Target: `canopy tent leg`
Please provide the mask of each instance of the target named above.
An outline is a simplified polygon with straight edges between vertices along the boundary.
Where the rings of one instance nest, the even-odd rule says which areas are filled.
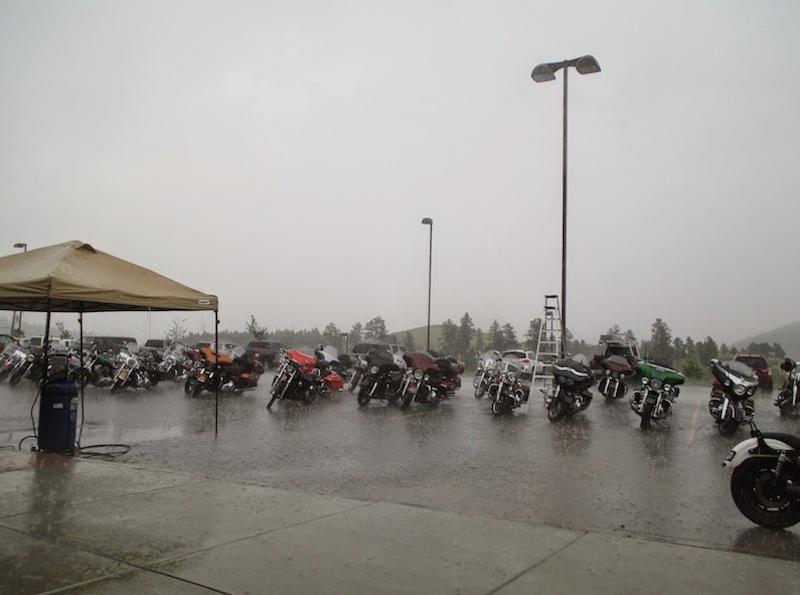
[[[215,402],[215,436],[218,432],[218,410],[220,383],[219,352],[218,348],[219,342],[219,325],[218,310],[214,310],[215,324],[215,375],[216,379]]]
[[[80,373],[78,377],[80,383],[81,423],[80,430],[78,436],[77,445],[80,449],[80,445],[85,418],[84,391],[85,381],[84,376],[87,372],[84,368],[84,350],[83,341],[84,337],[83,330],[83,312],[81,308],[78,315],[79,329],[79,347],[80,369]]]

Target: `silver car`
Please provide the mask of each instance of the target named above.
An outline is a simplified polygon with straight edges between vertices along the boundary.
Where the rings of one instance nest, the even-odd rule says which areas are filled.
[[[504,363],[508,362],[519,370],[521,378],[526,379],[532,378],[535,369],[538,373],[542,372],[543,366],[541,362],[536,362],[534,351],[528,351],[513,349],[502,352],[501,358]]]

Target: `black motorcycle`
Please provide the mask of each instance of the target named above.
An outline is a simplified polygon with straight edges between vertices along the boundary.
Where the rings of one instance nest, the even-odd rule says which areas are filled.
[[[511,414],[513,409],[519,407],[524,403],[528,403],[529,393],[529,388],[523,385],[519,377],[519,372],[516,367],[506,362],[501,373],[492,376],[487,391],[488,397],[491,402],[491,411],[496,416],[507,415]]]
[[[736,431],[740,424],[752,421],[754,413],[754,404],[752,397],[759,388],[759,380],[752,368],[739,361],[720,362],[716,359],[711,359],[710,365],[713,376],[719,383],[712,386],[711,397],[708,404],[709,412],[715,420],[719,432],[723,435],[729,435]]]
[[[781,365],[781,369],[786,373],[786,380],[775,401],[775,405],[779,408],[780,415],[795,420],[800,418],[800,370],[794,360],[787,357]]]
[[[734,446],[722,465],[733,468],[730,487],[735,504],[742,514],[755,523],[768,528],[785,528],[800,523],[800,437],[789,433],[761,432],[751,420],[751,437]]]
[[[595,380],[594,375],[585,356],[579,355],[574,358],[560,361],[552,365],[552,373],[554,377],[554,385],[545,392],[545,402],[548,420],[552,423],[556,423],[566,416],[571,416],[588,408],[592,400],[592,395],[589,390]]]
[[[359,407],[366,407],[370,400],[377,399],[391,403],[395,403],[401,395],[401,384],[404,378],[404,373],[396,363],[390,354],[382,352],[374,352],[367,355],[359,364],[360,373],[359,378],[359,391],[357,397]]]

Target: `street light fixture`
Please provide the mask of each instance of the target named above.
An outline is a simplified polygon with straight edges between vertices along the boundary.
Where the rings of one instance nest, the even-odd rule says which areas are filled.
[[[11,335],[13,335],[14,328],[15,314],[17,315],[18,323],[17,321],[18,328],[17,333],[17,337],[21,336],[21,331],[22,311],[12,313]],[[27,243],[15,243],[13,247],[18,249],[22,248],[24,252],[27,252]]]
[[[430,330],[431,308],[431,290],[432,268],[432,241],[433,221],[431,218],[427,217],[422,219],[421,223],[424,225],[428,225],[430,229],[429,240],[429,272],[428,295],[427,326],[427,335],[426,350],[430,352]]]
[[[562,161],[562,265],[561,288],[561,319],[562,335],[565,339],[567,330],[566,321],[567,300],[566,283],[567,239],[567,127],[568,119],[567,115],[568,95],[568,68],[573,67],[581,74],[599,73],[601,69],[596,59],[591,54],[574,59],[558,62],[538,64],[533,70],[531,76],[535,82],[540,83],[555,80],[555,73],[560,69],[564,70],[563,85],[563,118]],[[562,351],[565,344],[565,340],[562,343]]]

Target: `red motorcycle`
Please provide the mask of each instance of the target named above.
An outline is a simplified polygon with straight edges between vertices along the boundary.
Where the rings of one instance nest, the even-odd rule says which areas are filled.
[[[316,356],[307,354],[297,349],[290,349],[282,353],[279,366],[272,383],[271,392],[272,397],[267,406],[268,410],[277,399],[286,399],[303,403],[311,403],[320,395],[342,390],[344,386],[344,379],[339,375],[331,371],[330,364],[322,360],[318,360]]]
[[[634,373],[634,369],[626,358],[620,355],[611,355],[601,361],[602,376],[598,384],[598,388],[599,392],[609,399],[618,399],[622,397],[627,393],[628,389],[626,378]]]
[[[406,410],[413,401],[436,406],[441,400],[452,397],[461,386],[460,374],[464,372],[464,364],[449,356],[441,356],[434,352],[414,352],[404,354],[403,357],[408,367],[400,386],[401,409]]]

